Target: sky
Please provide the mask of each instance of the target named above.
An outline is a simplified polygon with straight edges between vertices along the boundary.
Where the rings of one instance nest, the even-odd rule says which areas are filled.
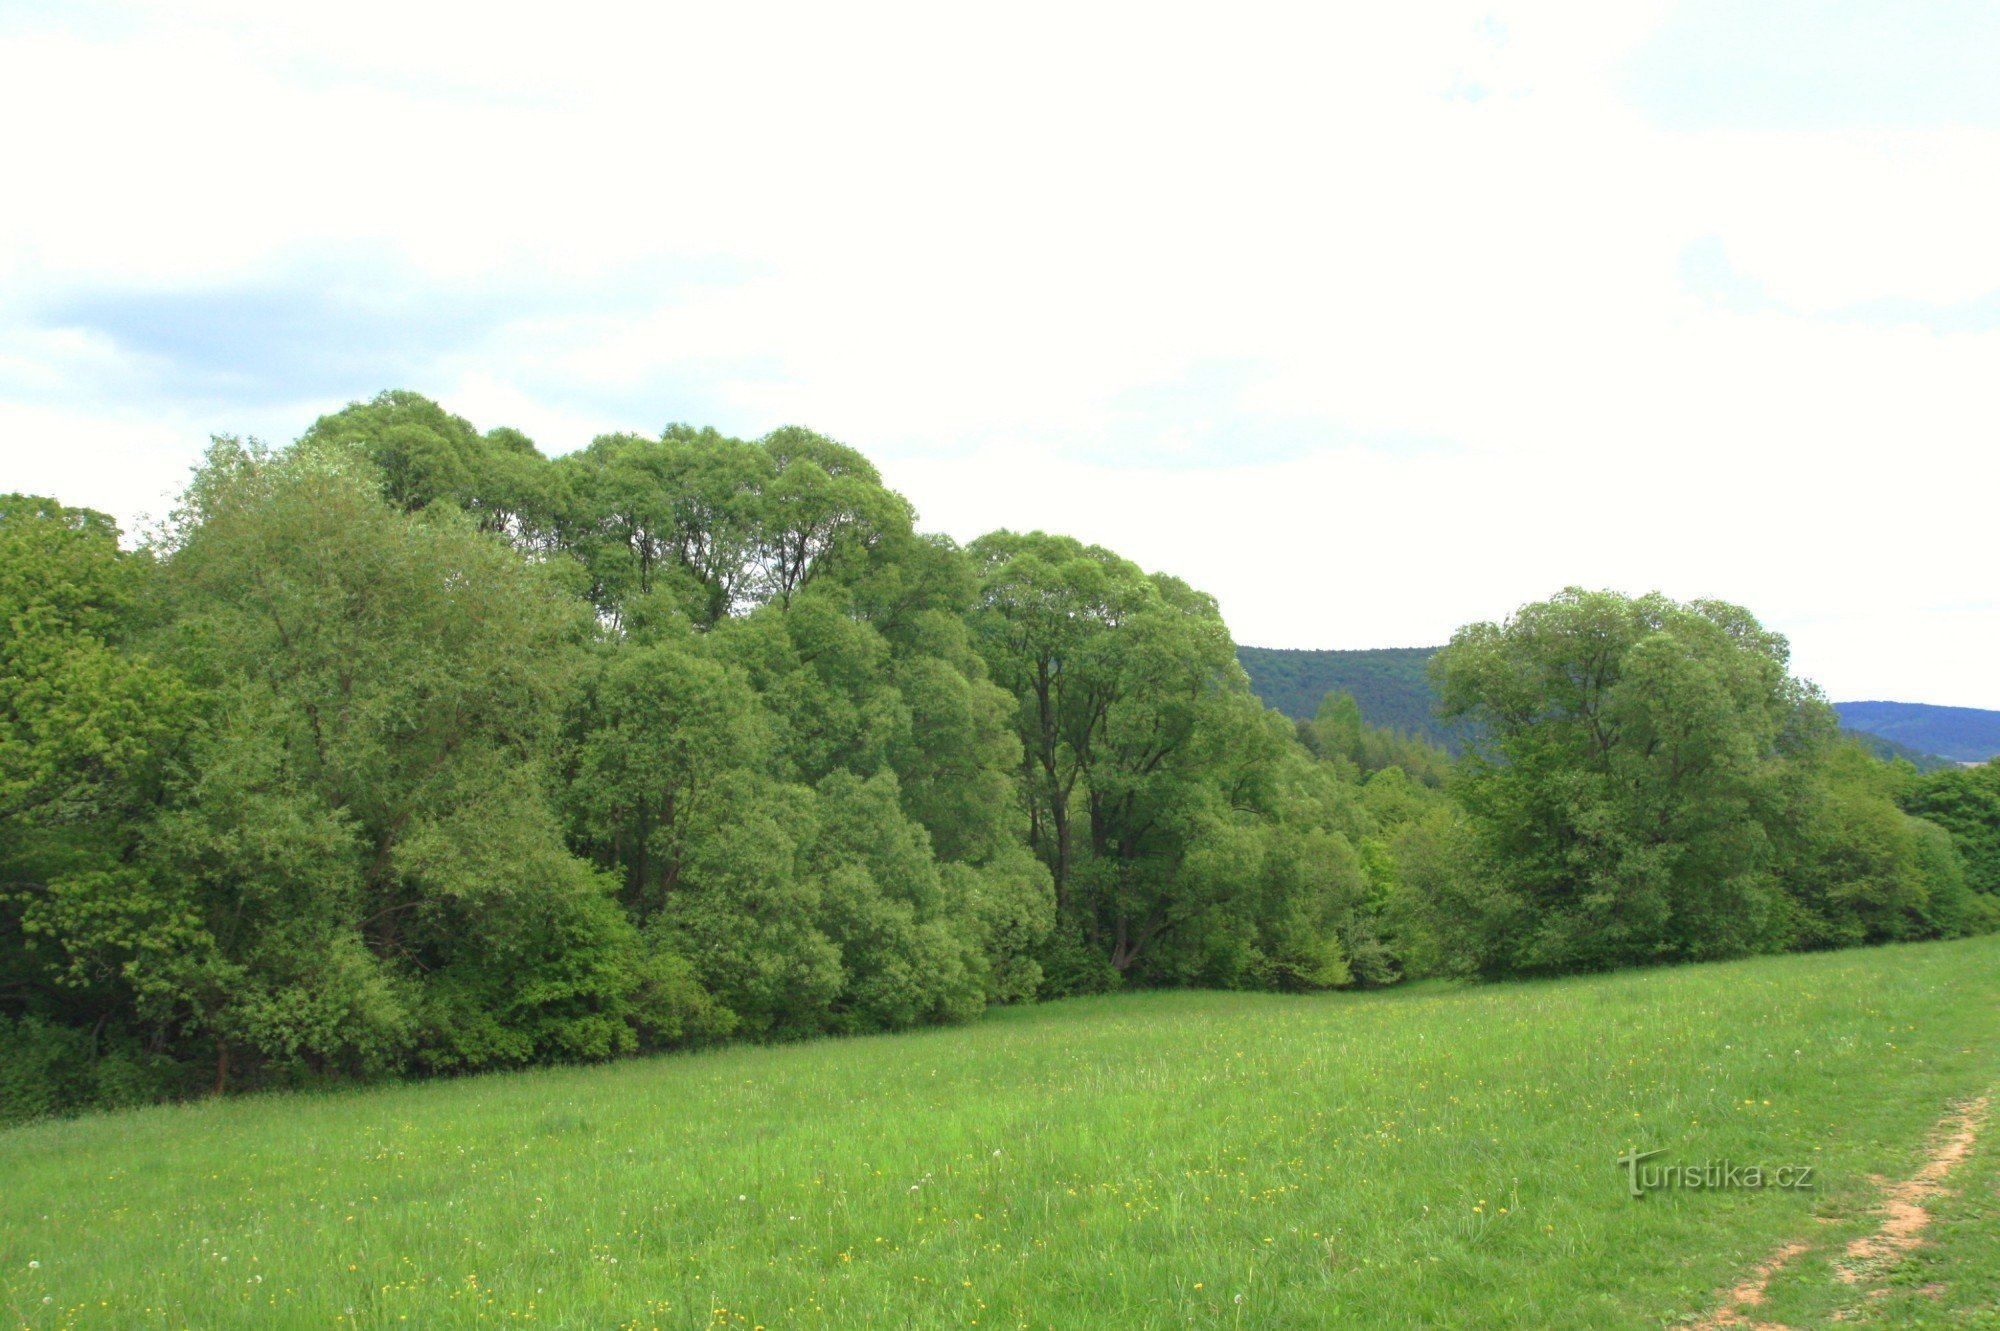
[[[177,0],[169,5],[0,0],[0,472],[0,489],[46,493],[139,523],[165,512],[210,433],[293,439],[320,414],[392,386],[421,390],[483,428],[512,424],[558,454],[603,433],[691,421],[749,437],[798,422],[863,449],[928,528],[965,540],[1000,526],[1070,532],[1215,593],[1239,642],[1296,648],[1425,645],[1571,585],[1738,601],[1791,638],[1794,668],[1839,698],[2000,707],[1994,505],[2000,465],[2000,6],[1978,0],[1280,6],[486,4]]]

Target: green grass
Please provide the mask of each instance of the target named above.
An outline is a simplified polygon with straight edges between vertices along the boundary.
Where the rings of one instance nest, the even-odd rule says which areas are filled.
[[[1819,1225],[1795,1237],[1811,1244],[1810,1251],[1787,1265],[1769,1284],[1766,1303],[1757,1306],[1757,1317],[1795,1328],[1828,1326],[1923,1331],[1927,1328],[2000,1331],[2000,1156],[1989,1137],[2000,1128],[2000,1118],[1989,1118],[1981,1147],[1949,1176],[1947,1192],[1930,1203],[1933,1220],[1925,1231],[1922,1246],[1879,1264],[1860,1288],[1836,1280],[1835,1263],[1845,1263],[1848,1242],[1875,1229],[1881,1217],[1861,1207],[1826,1207]]]
[[[609,1326],[1360,1327],[1656,1327],[1691,1317],[1781,1242],[1865,1229],[1873,1175],[1907,1176],[1947,1103],[2000,1085],[2000,938],[1519,985],[1301,997],[1162,992],[1001,1012],[970,1028],[298,1097],[263,1097],[41,1124],[0,1133],[0,1318],[27,1328]],[[1978,1318],[2000,1281],[1993,1155],[1983,1142],[1918,1261],[1943,1291],[1891,1293],[1862,1314]],[[1625,1193],[1619,1151],[1668,1147],[1662,1160],[1817,1165],[1816,1190]],[[1824,1312],[1861,1297],[1814,1256],[1773,1284],[1773,1305]]]

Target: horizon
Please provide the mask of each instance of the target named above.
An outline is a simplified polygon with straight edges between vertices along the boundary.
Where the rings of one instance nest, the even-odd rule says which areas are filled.
[[[1238,641],[1235,645],[1239,650],[1276,651],[1306,654],[1333,653],[1366,653],[1408,651],[1436,652],[1446,643],[1381,645],[1370,647],[1338,648],[1275,648],[1258,644]],[[2000,710],[1904,699],[1880,698],[1835,698],[1829,695],[1828,702],[1835,706],[1862,705],[1872,703],[1887,703],[1901,706],[1935,708],[1945,710],[1993,711]]]
[[[1454,625],[1432,643],[1381,643],[1346,646],[1276,646],[1245,641],[1231,623],[1232,638],[1237,647],[1305,653],[1336,652],[1360,653],[1390,651],[1434,651],[1443,646],[1460,625]],[[56,494],[49,496],[71,506],[93,508],[107,513],[118,521],[122,533],[128,541],[144,534],[143,529],[163,521],[169,506],[176,496],[175,491],[162,494],[155,508],[125,512],[79,501],[72,495]],[[1942,702],[1884,695],[1845,697],[1837,696],[1810,673],[1798,669],[1795,655],[1793,663],[1795,675],[1820,687],[1830,702],[1836,705],[1845,705],[1872,702],[1889,702],[1904,705],[1980,711],[2000,711],[2000,705],[1985,707],[1965,703]],[[1498,623],[1520,607],[1516,606],[1463,622],[1472,623],[1487,619]],[[946,532],[962,545],[983,532]],[[1063,531],[1058,534],[1071,535],[1092,544],[1105,544],[1079,532]],[[1657,590],[1657,588],[1596,588],[1592,590],[1613,590],[1628,593]],[[1746,607],[1769,627],[1775,627],[1754,605]],[[1147,564],[1147,572],[1160,571],[1186,576],[1173,568],[1156,569]],[[893,478],[885,469],[885,480],[894,490]],[[1043,530],[1038,528],[1009,527],[1014,530]],[[919,529],[928,529],[922,521],[919,511]],[[1195,581],[1198,590],[1212,590]],[[191,459],[187,470],[192,473],[195,465]],[[1112,546],[1121,555],[1129,552]],[[1227,606],[1224,604],[1224,618],[1228,620]],[[1552,587],[1546,595],[1561,588]],[[232,432],[217,430],[218,435]],[[545,449],[552,456],[560,455]],[[270,444],[278,441],[264,440]]]
[[[1447,644],[1409,644],[1405,646],[1383,646],[1379,648],[1269,648],[1253,642],[1238,642],[1235,649],[1241,652],[1247,648],[1252,652],[1293,652],[1302,656],[1321,656],[1325,654],[1373,654],[1377,652],[1438,652]],[[1967,707],[1958,703],[1933,703],[1929,701],[1913,701],[1907,697],[1835,697],[1829,694],[1826,701],[1835,707],[1865,707],[1871,703],[1887,703],[1896,707],[1926,707],[1940,711],[1980,711],[1994,714],[1994,707]]]

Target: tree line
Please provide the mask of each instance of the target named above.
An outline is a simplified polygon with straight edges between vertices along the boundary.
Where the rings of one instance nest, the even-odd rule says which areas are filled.
[[[1419,647],[1336,650],[1279,649],[1239,646],[1238,657],[1264,703],[1294,718],[1311,719],[1329,693],[1350,693],[1375,726],[1415,735],[1453,754],[1461,749],[1467,737],[1457,733],[1438,716],[1428,667],[1436,647]]]
[[[779,1039],[969,1020],[990,1005],[1151,984],[1316,990],[1443,974],[1504,976],[1967,933],[1995,927],[1996,788],[1980,773],[1920,778],[1840,742],[1824,700],[1788,674],[1783,642],[1735,607],[1576,592],[1458,635],[1433,666],[1449,711],[1482,737],[1465,759],[1368,723],[1343,695],[1296,725],[1253,697],[1213,599],[1070,537],[998,531],[962,547],[918,529],[909,505],[857,451],[798,427],[746,441],[691,427],[608,437],[551,460],[515,430],[479,431],[423,397],[397,391],[323,418],[288,448],[217,438],[167,523],[131,549],[104,515],[31,496],[0,499],[0,1113],[9,1118],[215,1091],[598,1058],[731,1039]]]

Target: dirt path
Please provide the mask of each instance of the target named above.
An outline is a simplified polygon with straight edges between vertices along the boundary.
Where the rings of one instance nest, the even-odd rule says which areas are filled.
[[[1782,1246],[1751,1272],[1750,1276],[1727,1292],[1714,1310],[1693,1324],[1696,1331],[1718,1331],[1722,1328],[1742,1328],[1746,1331],[1791,1331],[1781,1324],[1756,1321],[1747,1312],[1763,1302],[1768,1281],[1792,1259],[1808,1251],[1809,1244],[1795,1241]]]
[[[1834,1269],[1844,1284],[1860,1284],[1882,1262],[1918,1247],[1931,1216],[1926,1204],[1942,1192],[1945,1179],[1969,1154],[1987,1120],[1990,1099],[1983,1097],[1957,1105],[1933,1130],[1926,1160],[1910,1179],[1894,1182],[1877,1177],[1870,1178],[1883,1191],[1878,1210],[1883,1218],[1876,1232],[1850,1242]],[[1696,1331],[1793,1331],[1782,1324],[1756,1320],[1754,1310],[1765,1301],[1768,1284],[1776,1273],[1812,1247],[1805,1241],[1792,1241],[1780,1247],[1741,1282],[1723,1294],[1715,1308],[1692,1324]]]
[[[1838,1271],[1841,1280],[1852,1285],[1862,1280],[1867,1267],[1917,1247],[1931,1218],[1925,1204],[1942,1190],[1943,1182],[1970,1151],[1985,1122],[1990,1101],[1983,1097],[1966,1103],[1940,1123],[1934,1135],[1933,1148],[1923,1165],[1912,1178],[1898,1182],[1873,1179],[1884,1191],[1880,1209],[1885,1217],[1875,1233],[1850,1242]]]

